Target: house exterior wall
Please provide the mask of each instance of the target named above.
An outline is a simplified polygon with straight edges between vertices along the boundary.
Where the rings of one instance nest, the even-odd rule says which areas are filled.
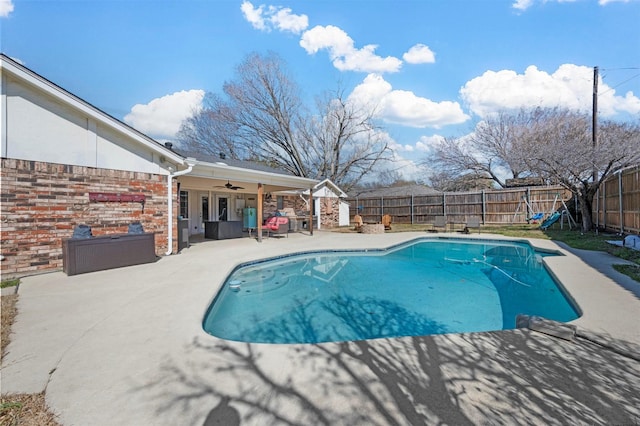
[[[161,255],[167,250],[167,185],[166,176],[156,174],[68,165],[45,162],[2,158],[0,176],[1,181],[0,200],[2,206],[0,217],[2,232],[0,239],[0,251],[4,259],[0,263],[2,276],[20,276],[62,268],[62,240],[72,236],[74,228],[80,224],[90,225],[94,236],[127,232],[130,222],[141,221],[145,231],[155,233],[156,254]],[[146,198],[145,204],[134,202],[89,202],[89,192],[145,194]],[[177,225],[173,224],[174,245],[173,250],[177,249]],[[174,217],[177,217],[178,203],[174,202]],[[176,194],[176,184],[174,180],[172,193]]]
[[[19,79],[8,73],[2,73],[3,141],[1,145],[1,157],[61,164],[151,173],[168,174],[160,165],[160,156],[113,127],[99,121]]]

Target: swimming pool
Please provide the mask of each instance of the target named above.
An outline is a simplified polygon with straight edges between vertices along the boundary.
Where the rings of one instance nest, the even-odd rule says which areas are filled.
[[[527,243],[494,240],[422,238],[384,250],[308,252],[239,265],[228,277],[207,310],[203,323],[206,332],[223,339],[257,343],[312,343],[451,333],[489,331],[515,328],[515,319],[518,314],[535,315],[564,322],[578,318],[578,312],[559,284],[554,281],[542,262],[542,257],[555,254],[537,251]]]

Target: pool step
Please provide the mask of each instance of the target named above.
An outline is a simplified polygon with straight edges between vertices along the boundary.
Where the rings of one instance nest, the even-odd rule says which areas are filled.
[[[550,320],[537,316],[521,315],[516,316],[516,328],[525,328],[563,339],[568,341],[572,341],[575,339],[577,327],[572,325]]]

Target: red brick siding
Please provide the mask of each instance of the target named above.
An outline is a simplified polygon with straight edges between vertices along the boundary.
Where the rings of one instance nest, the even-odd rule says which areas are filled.
[[[129,223],[140,220],[145,231],[155,233],[156,253],[161,256],[167,249],[167,216],[166,177],[161,175],[10,159],[2,159],[0,199],[1,205],[1,252],[5,259],[0,263],[3,276],[18,276],[62,268],[62,239],[70,238],[76,225],[85,224],[91,226],[94,236],[127,232]],[[146,194],[144,210],[141,203],[127,202],[89,202],[89,192],[124,193],[129,192]],[[174,250],[177,249],[177,227],[174,222]],[[174,203],[174,215],[177,215],[177,203]]]

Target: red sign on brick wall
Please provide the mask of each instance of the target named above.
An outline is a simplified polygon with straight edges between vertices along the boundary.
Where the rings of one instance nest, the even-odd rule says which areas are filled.
[[[89,192],[89,198],[90,202],[138,202],[144,204],[146,200],[146,196],[144,194],[132,193],[113,193],[93,192]]]

